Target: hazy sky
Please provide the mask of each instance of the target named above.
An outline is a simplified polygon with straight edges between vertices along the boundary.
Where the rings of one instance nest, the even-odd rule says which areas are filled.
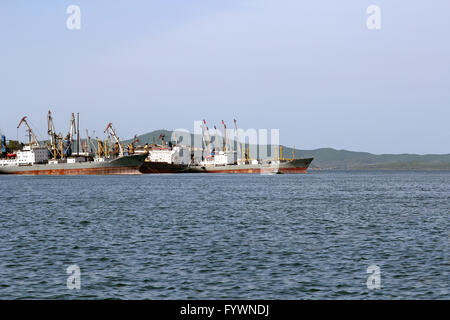
[[[280,128],[280,143],[304,149],[327,147],[377,153],[450,153],[450,0],[421,1],[403,0],[328,0],[306,1],[290,0],[250,0],[56,1],[33,1],[1,0],[0,6],[0,130],[10,139],[24,139],[25,131],[16,127],[21,117],[27,114],[42,139],[46,137],[46,114],[49,108],[53,111],[57,131],[68,132],[70,112],[80,112],[82,129],[96,130],[99,137],[108,122],[113,122],[120,136],[129,137],[157,129],[193,128],[193,121],[205,118],[211,127],[222,119],[231,127],[233,118],[237,118],[239,126],[245,128]],[[381,30],[370,30],[366,27],[367,7],[376,3],[381,9]],[[68,30],[66,8],[73,3],[81,8],[81,30]]]

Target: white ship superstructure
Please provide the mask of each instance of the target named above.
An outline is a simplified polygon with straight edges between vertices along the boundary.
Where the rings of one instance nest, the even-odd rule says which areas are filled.
[[[20,166],[47,163],[49,157],[48,149],[44,147],[35,147],[31,148],[30,146],[25,146],[22,151],[17,151],[15,156],[0,160],[0,166]]]
[[[191,160],[191,151],[190,147],[179,145],[171,147],[165,146],[160,146],[154,147],[149,150],[148,161],[151,162],[155,162],[172,164],[181,165],[186,165],[190,164]]]
[[[214,152],[213,154],[206,156],[204,160],[200,162],[201,167],[202,166],[223,166],[228,165],[235,164],[237,160],[237,153],[234,151],[217,151],[219,152]]]

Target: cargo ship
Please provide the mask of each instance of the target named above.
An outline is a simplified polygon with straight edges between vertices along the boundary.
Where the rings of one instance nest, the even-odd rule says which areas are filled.
[[[25,116],[21,120],[17,128],[19,128],[23,122],[27,128],[29,139],[29,145],[22,145],[16,150],[7,150],[5,136],[1,135],[0,174],[31,175],[108,175],[141,174],[140,168],[146,159],[147,155],[129,154],[125,153],[121,144],[110,122],[106,128],[105,133],[107,132],[116,139],[114,150],[109,149],[106,141],[103,143],[98,140],[98,147],[96,154],[88,151],[80,152],[80,148],[79,129],[75,130],[75,119],[72,113],[71,128],[68,134],[64,140],[60,134],[56,134],[54,129],[50,111],[49,110],[47,121],[48,119],[50,141],[46,141],[46,146],[42,146],[33,132]],[[77,153],[72,153],[73,135],[78,131]]]
[[[258,159],[254,153],[255,158],[250,159],[249,152],[250,146],[240,142],[236,119],[234,119],[235,133],[236,141],[230,141],[227,139],[228,131],[225,123],[222,119],[223,133],[222,139],[219,139],[216,126],[214,126],[215,133],[214,144],[211,138],[208,127],[205,120],[203,120],[202,129],[202,138],[204,143],[202,148],[200,157],[193,154],[194,161],[185,172],[200,173],[248,173],[271,174],[300,173],[306,173],[308,168],[313,160],[313,158],[305,158],[295,159],[295,146],[293,149],[292,159],[283,158],[283,151],[281,146],[275,146],[271,159],[264,158]]]
[[[247,163],[233,164],[204,165],[194,165],[189,167],[185,172],[200,173],[249,173],[272,174],[301,173],[306,173],[309,166],[313,159],[314,158],[306,158],[302,159],[298,159],[275,161],[264,161],[266,162],[256,161]]]
[[[47,148],[32,148],[25,146],[23,150],[19,151],[15,154],[11,154],[7,159],[0,159],[0,174],[33,175],[106,175],[141,174],[140,168],[146,157],[145,155],[133,155],[121,156],[113,158],[103,157],[95,158],[91,161],[83,157],[69,157],[65,159],[49,160],[47,156],[48,152]]]

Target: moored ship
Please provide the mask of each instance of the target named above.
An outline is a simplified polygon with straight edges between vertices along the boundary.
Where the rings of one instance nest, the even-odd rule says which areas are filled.
[[[190,166],[187,172],[198,173],[254,173],[271,174],[294,173],[306,173],[309,166],[313,159],[314,158],[306,158],[304,159],[298,159],[275,161],[257,161],[247,163],[218,165],[196,165]]]
[[[50,160],[44,156],[47,152],[47,148],[29,148],[27,145],[22,151],[18,151],[15,158],[11,158],[0,160],[0,174],[33,175],[89,175],[142,174],[139,170],[146,157],[145,155],[135,155],[121,156],[113,158],[103,157],[99,158],[95,158],[91,161],[83,157],[70,157],[66,159]]]
[[[1,140],[0,174],[33,175],[91,175],[142,174],[139,170],[145,160],[146,155],[125,154],[122,146],[110,123],[108,124],[105,133],[109,130],[110,135],[116,140],[114,147],[115,150],[108,149],[108,145],[106,141],[103,143],[99,141],[98,148],[95,153],[87,151],[80,152],[80,139],[78,133],[77,153],[72,153],[73,141],[73,136],[75,132],[80,131],[75,129],[75,119],[72,113],[71,127],[68,134],[64,140],[60,134],[56,134],[54,129],[50,111],[48,112],[48,133],[51,137],[50,141],[46,141],[46,146],[42,146],[33,132],[25,116],[21,120],[17,128],[19,128],[23,122],[27,128],[29,139],[29,145],[18,146],[18,150],[7,150],[6,145],[6,138],[2,135]]]
[[[278,147],[275,147],[272,159],[256,159],[258,158],[250,159],[249,154],[249,144],[246,149],[244,144],[239,141],[238,128],[234,119],[236,141],[230,143],[227,139],[227,129],[223,120],[224,133],[221,144],[218,138],[216,126],[214,128],[216,132],[213,144],[205,119],[203,122],[203,132],[205,133],[203,137],[204,145],[200,161],[193,161],[186,172],[201,173],[250,173],[271,174],[294,173],[306,173],[309,166],[314,158],[305,158],[295,159],[295,147],[293,151],[292,159],[287,159],[282,156],[283,153],[281,145],[279,148],[280,154],[278,157],[277,151]],[[258,146],[252,145],[256,150]],[[233,147],[236,144],[235,152]],[[241,154],[240,158],[237,154]],[[257,153],[253,152],[254,156]]]

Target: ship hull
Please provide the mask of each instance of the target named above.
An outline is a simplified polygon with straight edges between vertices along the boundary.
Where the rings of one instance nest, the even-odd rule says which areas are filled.
[[[142,166],[140,168],[140,172],[144,173],[145,174],[152,174],[173,173],[180,173],[185,171],[189,168],[188,167],[187,165],[176,164],[172,164],[160,162],[144,162]]]
[[[241,173],[250,174],[254,173],[265,174],[291,174],[306,173],[309,166],[313,159],[314,158],[307,158],[305,159],[298,159],[283,161],[277,164],[270,164],[266,165],[258,164],[229,165],[221,166],[192,166],[185,172],[196,173]]]
[[[285,162],[281,162],[278,168],[278,172],[287,174],[291,173],[295,174],[296,173],[306,173],[309,166],[313,160],[313,158],[306,158],[304,159],[298,159],[290,160]]]
[[[140,169],[146,157],[145,155],[133,155],[116,158],[118,159],[109,160],[102,162],[91,162],[69,163],[47,164],[37,164],[26,166],[8,166],[0,167],[0,174],[29,175],[132,175],[141,174]]]

